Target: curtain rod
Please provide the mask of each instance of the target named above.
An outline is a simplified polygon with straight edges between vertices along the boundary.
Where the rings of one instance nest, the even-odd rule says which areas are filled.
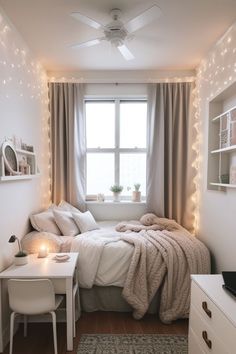
[[[195,76],[190,76],[186,77],[181,77],[161,78],[157,79],[153,78],[148,78],[143,80],[137,79],[120,79],[116,80],[112,79],[113,80],[103,79],[96,79],[80,78],[70,77],[72,78],[64,77],[58,77],[60,78],[50,77],[48,78],[48,82],[53,82],[60,83],[64,82],[71,83],[77,83],[98,84],[112,84],[116,85],[121,84],[137,84],[158,83],[166,83],[187,82],[193,82],[197,79],[196,78]]]

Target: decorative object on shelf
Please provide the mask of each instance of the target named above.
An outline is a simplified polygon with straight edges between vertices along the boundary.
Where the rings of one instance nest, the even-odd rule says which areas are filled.
[[[21,160],[19,162],[19,169],[22,175],[30,175],[30,166],[27,162],[27,160],[25,156],[22,156]]]
[[[19,180],[30,179],[40,173],[37,166],[37,162],[36,155],[33,151],[34,147],[30,145],[26,145],[27,150],[22,150],[21,146],[18,148],[14,147],[14,143],[18,146],[21,140],[15,136],[11,139],[9,138],[3,142],[1,149],[0,160],[0,181],[3,182],[8,181]]]
[[[97,197],[97,201],[100,202],[104,202],[105,201],[105,197],[104,194],[100,193],[98,193]]]
[[[208,157],[208,171],[207,175],[208,185],[208,189],[222,191],[226,191],[226,188],[236,188],[236,174],[234,170],[236,166],[236,106],[231,106],[234,101],[234,95],[236,88],[236,84],[235,80],[232,84],[222,91],[209,102],[209,114],[208,137],[208,148],[209,152]],[[226,106],[227,110],[223,111]]]
[[[39,250],[38,254],[38,258],[44,258],[48,256],[48,248],[44,245],[42,245]]]
[[[235,184],[236,186],[236,166],[231,166],[230,169],[230,184]]]
[[[23,265],[28,263],[28,254],[22,250],[21,244],[19,239],[14,235],[12,235],[9,240],[8,242],[11,243],[15,243],[13,242],[17,241],[19,249],[19,251],[14,257],[14,261],[15,265]]]
[[[16,150],[17,149],[21,149],[22,143],[22,142],[21,138],[20,138],[15,135],[13,135],[12,140],[13,144]]]
[[[2,145],[2,156],[4,163],[4,171],[4,175],[18,175],[22,174],[19,172],[19,164],[17,154],[14,148],[12,143],[9,141],[4,141]]]
[[[219,182],[223,184],[229,184],[229,174],[222,174],[219,179]]]
[[[120,200],[120,193],[122,192],[123,188],[123,186],[118,185],[114,185],[110,187],[110,191],[114,192],[113,193],[113,201],[115,202],[119,202]]]
[[[225,148],[229,146],[230,142],[230,123],[229,114],[227,113],[223,115],[222,115],[220,119],[220,148]]]
[[[132,201],[135,202],[140,202],[141,200],[141,192],[139,191],[141,184],[139,183],[138,183],[134,184],[134,186],[135,190],[132,193]]]
[[[231,145],[236,145],[236,108],[235,108],[230,111],[230,145],[233,146]]]

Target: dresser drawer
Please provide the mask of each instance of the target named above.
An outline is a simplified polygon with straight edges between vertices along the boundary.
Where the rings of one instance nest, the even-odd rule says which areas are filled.
[[[222,333],[220,337],[216,335],[216,334],[213,330],[199,314],[193,305],[191,305],[190,316],[190,327],[191,329],[194,333],[197,338],[199,345],[203,350],[205,353],[218,354],[225,354],[234,353],[232,352],[231,352],[226,348],[224,343],[218,338],[220,338],[224,339],[224,335],[223,337]]]
[[[192,282],[191,293],[191,306],[193,305],[200,316],[204,319],[206,323],[209,327],[215,333],[216,337],[222,338],[222,341],[227,348],[230,353],[235,353],[236,343],[236,329],[234,326],[227,318],[223,313],[209,298],[201,289],[195,282]],[[190,320],[191,322],[191,315]]]
[[[205,354],[205,353],[201,347],[200,347],[198,338],[197,337],[193,331],[191,327],[189,328],[188,345],[188,354]]]

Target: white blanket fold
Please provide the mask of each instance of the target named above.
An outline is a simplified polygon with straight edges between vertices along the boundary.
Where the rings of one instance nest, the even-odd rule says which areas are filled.
[[[89,231],[90,234],[86,233],[82,235],[75,237],[72,243],[71,248],[71,252],[79,252],[78,262],[79,276],[79,285],[84,288],[90,288],[94,285],[101,259],[104,248],[106,245],[112,242],[116,242],[120,240],[120,236],[114,236],[114,233],[110,234],[109,233],[101,234],[100,230]]]

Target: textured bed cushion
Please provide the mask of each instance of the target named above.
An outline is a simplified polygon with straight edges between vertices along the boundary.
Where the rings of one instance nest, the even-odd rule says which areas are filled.
[[[88,211],[84,213],[72,213],[73,217],[81,232],[82,233],[93,230],[98,229],[99,229],[99,227],[91,213]]]
[[[23,237],[21,241],[22,247],[22,249],[28,252],[29,253],[38,253],[41,246],[44,246],[48,248],[49,252],[59,252],[62,244],[61,237],[54,234],[53,233],[45,232],[32,231]]]
[[[74,206],[67,202],[63,200],[59,203],[58,207],[56,207],[57,210],[61,210],[73,212],[77,213],[81,213],[79,209],[75,208]]]
[[[58,252],[70,252],[71,244],[73,237],[65,236],[59,236],[48,232],[44,232],[32,231],[24,236],[21,241],[22,246],[23,250],[27,251],[29,253],[38,253],[41,247],[42,246],[43,246],[47,247],[49,252],[57,253]]]
[[[55,209],[53,212],[57,226],[58,226],[64,236],[74,236],[79,234],[80,232],[78,227],[74,220],[71,212],[69,211],[60,210]]]
[[[61,232],[56,223],[54,217],[53,211],[49,209],[49,210],[36,214],[31,215],[30,218],[31,223],[34,229],[40,232],[49,232],[57,235],[61,235]]]

